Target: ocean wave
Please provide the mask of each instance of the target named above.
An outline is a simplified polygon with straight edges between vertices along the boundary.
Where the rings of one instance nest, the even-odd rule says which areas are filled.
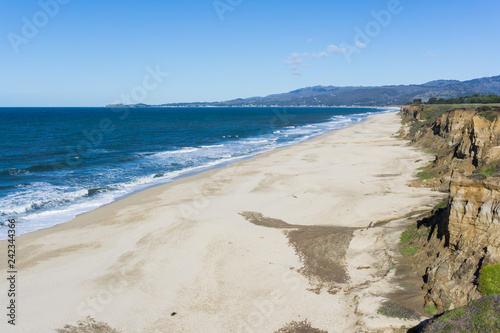
[[[15,168],[0,170],[0,176],[5,176],[10,175],[8,176],[19,175],[30,175],[34,173],[42,173],[58,171],[65,169],[72,168],[68,165],[63,163],[48,163],[46,164],[38,164],[24,168],[19,169]]]
[[[240,142],[243,144],[251,144],[268,143],[269,141],[269,139],[251,139],[249,140]]]
[[[214,148],[223,147],[226,145],[222,144],[218,144],[214,145],[205,145],[207,146],[203,145],[199,147],[203,148]]]
[[[20,178],[24,183],[6,186],[6,193],[15,192],[0,198],[0,216],[7,218],[19,218],[24,224],[23,230],[45,227],[66,221],[81,213],[98,207],[145,188],[166,183],[180,177],[230,163],[281,147],[301,142],[325,133],[362,121],[372,114],[385,113],[379,112],[333,116],[324,122],[311,124],[283,126],[276,128],[269,128],[267,133],[241,138],[235,135],[226,135],[222,143],[200,145],[194,144],[188,147],[176,147],[172,150],[155,151],[156,146],[147,147],[141,152],[127,152],[127,154],[114,156],[113,163],[91,165],[84,170],[80,169],[78,176],[72,168],[65,176],[52,178],[65,185],[56,185],[44,181],[27,183],[28,179]],[[47,179],[45,173],[57,170],[58,163],[35,164],[26,168],[0,170],[0,175],[22,175],[40,174],[37,179]],[[95,154],[106,154],[114,151],[96,149]]]

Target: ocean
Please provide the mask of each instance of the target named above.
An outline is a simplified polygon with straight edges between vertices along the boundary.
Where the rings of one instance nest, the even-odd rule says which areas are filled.
[[[177,178],[226,164],[281,147],[301,142],[320,135],[364,120],[370,115],[392,111],[385,109],[349,108],[261,108],[0,108],[0,239],[7,238],[7,219],[15,219],[18,223],[16,229],[18,235],[68,221],[78,215],[114,201],[122,197],[149,187],[170,182]]]

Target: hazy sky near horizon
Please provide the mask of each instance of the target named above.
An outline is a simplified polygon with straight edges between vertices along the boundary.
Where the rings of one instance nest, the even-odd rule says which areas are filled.
[[[423,83],[434,79],[452,79],[465,80],[500,74],[500,44],[497,37],[500,32],[500,1],[496,0],[372,0],[350,1],[318,0],[216,0],[147,1],[29,0],[0,0],[1,17],[0,24],[0,106],[101,106],[114,102],[126,102],[156,104],[177,102],[214,101],[273,94],[316,85],[356,86]]]

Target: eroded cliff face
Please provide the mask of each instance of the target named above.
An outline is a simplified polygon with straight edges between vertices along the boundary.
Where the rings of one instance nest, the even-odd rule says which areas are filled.
[[[454,173],[451,179],[449,204],[442,216],[436,220],[428,241],[423,247],[428,260],[424,276],[424,288],[427,292],[426,299],[426,305],[433,304],[441,311],[464,305],[473,300],[482,297],[477,288],[477,280],[480,269],[486,264],[500,261],[500,181],[496,176],[480,181],[472,180],[458,173]]]
[[[408,125],[405,134],[418,146],[434,150],[437,159],[424,171],[434,179],[422,180],[423,184],[450,190],[450,195],[447,207],[436,212],[430,217],[421,221],[418,228],[429,228],[420,241],[421,248],[416,265],[423,272],[426,305],[435,305],[440,312],[460,306],[481,297],[477,287],[477,280],[480,269],[487,263],[500,261],[500,178],[495,171],[499,162],[500,124],[497,117],[500,113],[498,110],[466,109],[456,109],[445,112],[434,119],[429,119],[422,106],[409,106],[402,109],[402,115]],[[488,177],[479,173],[480,167],[491,165]],[[428,122],[424,124],[426,117]]]
[[[459,159],[464,159],[469,160],[475,168],[482,163],[486,163],[493,158],[498,157],[496,148],[493,153],[491,148],[500,145],[500,125],[497,117],[492,113],[488,114],[494,118],[487,119],[488,113],[477,110],[463,109],[456,109],[443,114],[438,118],[433,128],[434,133],[444,139],[449,148],[454,146],[453,157]],[[466,172],[468,170],[461,170]]]
[[[423,105],[411,106],[403,106],[401,113],[406,124],[403,128],[403,135],[407,138],[411,139],[414,144],[428,150],[436,155],[436,159],[427,169],[430,179],[424,179],[423,184],[441,189],[447,189],[450,183],[452,171],[459,170],[466,175],[470,175],[477,169],[500,161],[500,121],[498,116],[500,112],[500,108],[472,108],[468,109],[462,108],[454,109],[446,112],[438,111],[426,111]]]

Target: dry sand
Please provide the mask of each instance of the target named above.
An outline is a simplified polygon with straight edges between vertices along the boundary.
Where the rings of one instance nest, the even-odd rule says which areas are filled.
[[[365,229],[372,222],[396,218],[438,202],[443,195],[423,188],[408,187],[418,168],[429,161],[430,157],[392,136],[399,128],[399,118],[395,113],[373,116],[366,121],[303,143],[281,149],[141,192],[77,217],[72,221],[18,237],[18,315],[16,328],[7,325],[5,315],[0,325],[0,332],[51,332],[90,316],[123,332],[272,332],[292,321],[308,320],[313,326],[329,332],[350,332],[408,324],[376,315],[376,311],[385,294],[396,288],[391,281],[394,270],[390,270],[398,238],[406,219],[396,220],[380,227]],[[1,279],[0,290],[3,295],[7,289],[6,279]],[[6,241],[0,241],[1,253],[6,258]],[[7,271],[5,258],[0,264],[0,271]]]

